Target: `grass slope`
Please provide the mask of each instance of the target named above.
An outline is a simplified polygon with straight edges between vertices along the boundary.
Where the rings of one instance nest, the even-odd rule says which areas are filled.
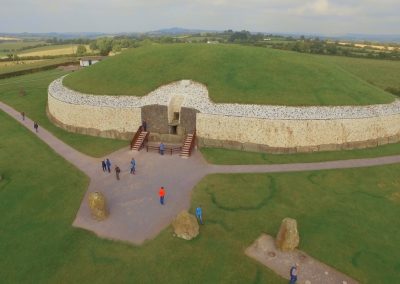
[[[102,95],[128,95],[143,96],[161,85],[182,79],[192,79],[207,85],[212,101],[220,103],[225,102],[288,105],[363,105],[377,103],[390,103],[394,97],[354,75],[345,71],[338,65],[319,56],[270,49],[233,45],[178,44],[174,45],[152,45],[126,51],[120,55],[70,75],[64,81],[65,85],[75,90]]]
[[[100,157],[128,145],[128,141],[116,140],[90,136],[71,133],[55,126],[48,118],[46,114],[47,96],[47,89],[50,82],[67,73],[57,70],[41,72],[0,80],[0,100],[19,111],[24,111],[29,118],[38,121],[39,125],[43,127],[68,144],[81,152],[94,157]],[[19,94],[21,87],[25,90],[26,95],[22,97]]]
[[[396,283],[400,270],[399,254],[400,198],[398,175],[400,165],[360,169],[278,174],[213,175],[205,178],[195,189],[192,196],[192,210],[200,203],[203,208],[206,225],[202,227],[200,236],[190,243],[173,237],[171,228],[166,229],[156,238],[140,247],[99,239],[95,235],[71,226],[87,185],[87,178],[54,153],[31,133],[0,111],[2,126],[0,134],[0,148],[8,151],[0,151],[0,167],[3,179],[0,183],[0,250],[3,256],[0,260],[0,279],[5,283],[220,283],[287,283],[266,268],[244,255],[243,250],[258,237],[261,232],[276,234],[282,218],[289,216],[298,219],[301,238],[301,249],[357,279],[362,283]]]
[[[326,60],[336,64],[349,72],[378,87],[385,90],[390,88],[400,90],[400,61],[379,60],[367,59],[360,59],[344,57],[335,57],[326,57],[325,61]]]

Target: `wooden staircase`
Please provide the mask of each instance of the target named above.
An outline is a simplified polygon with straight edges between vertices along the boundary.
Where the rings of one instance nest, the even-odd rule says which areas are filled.
[[[193,134],[188,134],[186,137],[181,150],[180,155],[181,157],[186,158],[190,157],[191,154],[195,144],[196,132],[195,130]]]
[[[147,131],[143,131],[143,130],[142,126],[140,126],[134,137],[131,142],[131,150],[141,151],[140,150],[144,147],[145,141],[146,143],[149,135],[149,132]]]

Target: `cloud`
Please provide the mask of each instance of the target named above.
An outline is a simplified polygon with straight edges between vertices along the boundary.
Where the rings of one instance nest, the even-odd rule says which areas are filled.
[[[289,14],[290,13],[297,16],[340,16],[338,17],[347,16],[351,16],[357,14],[358,7],[353,5],[342,5],[337,3],[333,3],[333,1],[323,0],[314,0],[312,1],[306,1],[306,3],[302,5],[289,10]]]
[[[246,29],[254,31],[274,32],[331,33],[399,33],[400,19],[398,15],[400,8],[400,0],[322,0],[190,0],[70,0],[66,1],[44,0],[0,0],[0,32],[8,32],[89,31],[115,32],[146,31],[174,26],[193,28],[220,30],[231,28],[238,30]]]

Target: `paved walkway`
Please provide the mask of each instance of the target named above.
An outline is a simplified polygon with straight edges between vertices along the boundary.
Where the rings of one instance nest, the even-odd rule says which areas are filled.
[[[284,172],[331,169],[363,167],[400,163],[400,155],[376,158],[310,163],[263,165],[241,165],[235,166],[211,165],[206,162],[198,151],[194,152],[193,156],[188,159],[183,159],[176,155],[167,155],[161,156],[157,153],[151,152],[133,152],[127,147],[117,151],[107,156],[113,164],[113,169],[116,164],[121,168],[121,180],[117,181],[114,173],[104,173],[101,168],[101,160],[105,158],[92,158],[77,151],[54,136],[39,125],[37,136],[58,153],[86,174],[91,180],[88,190],[82,202],[73,225],[93,232],[102,237],[130,242],[138,245],[142,244],[145,240],[154,238],[160,231],[167,227],[179,212],[190,207],[190,195],[193,188],[205,175],[215,173],[257,173]],[[88,192],[99,191],[105,194],[110,212],[109,218],[101,222],[94,221],[90,216],[87,200]],[[33,132],[33,121],[26,117],[24,122],[21,118],[21,114],[5,104],[0,102],[0,108]],[[160,186],[164,186],[166,190],[166,204],[162,207],[158,201],[158,191]],[[137,162],[137,174],[132,176],[129,172],[129,163],[133,156]]]

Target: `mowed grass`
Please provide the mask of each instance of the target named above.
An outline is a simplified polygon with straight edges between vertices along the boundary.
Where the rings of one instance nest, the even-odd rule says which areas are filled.
[[[124,52],[120,55],[103,61],[97,64],[70,75],[63,82],[68,87],[86,93],[92,93],[102,95],[127,95],[142,96],[162,85],[183,79],[190,79],[203,83],[208,87],[210,98],[216,103],[245,103],[287,105],[361,105],[393,102],[394,96],[374,86],[323,57],[306,54],[262,48],[232,45],[180,44],[173,45],[151,45]]]
[[[396,283],[400,272],[399,247],[400,184],[397,178],[400,165],[360,169],[278,174],[211,175],[203,179],[193,192],[191,211],[200,204],[203,208],[205,223],[198,238],[190,242],[173,237],[172,228],[165,229],[159,236],[139,247],[118,242],[99,239],[92,233],[71,227],[89,180],[27,130],[1,111],[2,129],[0,135],[0,148],[8,151],[0,151],[0,167],[3,178],[0,182],[0,250],[3,256],[0,260],[0,279],[5,283],[241,283],[287,283],[268,269],[244,255],[244,250],[263,232],[275,235],[283,218],[289,216],[298,220],[301,239],[300,248],[316,258],[365,283]]]
[[[71,133],[55,126],[48,118],[46,114],[47,96],[47,89],[49,84],[55,79],[67,73],[59,70],[52,70],[50,71],[40,72],[32,74],[0,80],[0,100],[9,105],[20,112],[24,111],[28,117],[38,122],[39,126],[44,128],[51,132],[57,137],[76,149],[81,152],[94,157],[101,157],[116,150],[128,145],[128,141],[117,140],[90,136]],[[19,96],[22,88],[25,92],[26,96]]]
[[[354,58],[342,57],[334,56],[336,57],[326,57],[326,60],[336,64],[341,67],[347,71],[372,84],[382,89],[394,88],[400,90],[400,61],[379,60],[367,59],[358,59]]]
[[[66,44],[68,45],[53,45],[35,48],[25,50],[19,53],[18,52],[18,56],[24,57],[29,56],[51,56],[66,55],[70,55],[75,54],[77,49],[78,45],[74,44],[76,45]],[[85,45],[86,49],[90,51],[89,45]]]
[[[284,154],[275,154],[256,152],[250,152],[219,148],[208,148],[206,147],[199,149],[207,161],[212,164],[233,165],[264,164],[277,164],[300,163],[320,162],[329,161],[354,159],[379,157],[395,155],[400,155],[400,143],[393,144],[389,144],[367,149],[361,149],[337,151],[306,153]]]
[[[75,61],[78,59],[74,58],[56,58],[54,59],[34,60],[14,61],[0,62],[0,74],[10,73],[13,72],[31,69],[43,67],[57,64]]]

